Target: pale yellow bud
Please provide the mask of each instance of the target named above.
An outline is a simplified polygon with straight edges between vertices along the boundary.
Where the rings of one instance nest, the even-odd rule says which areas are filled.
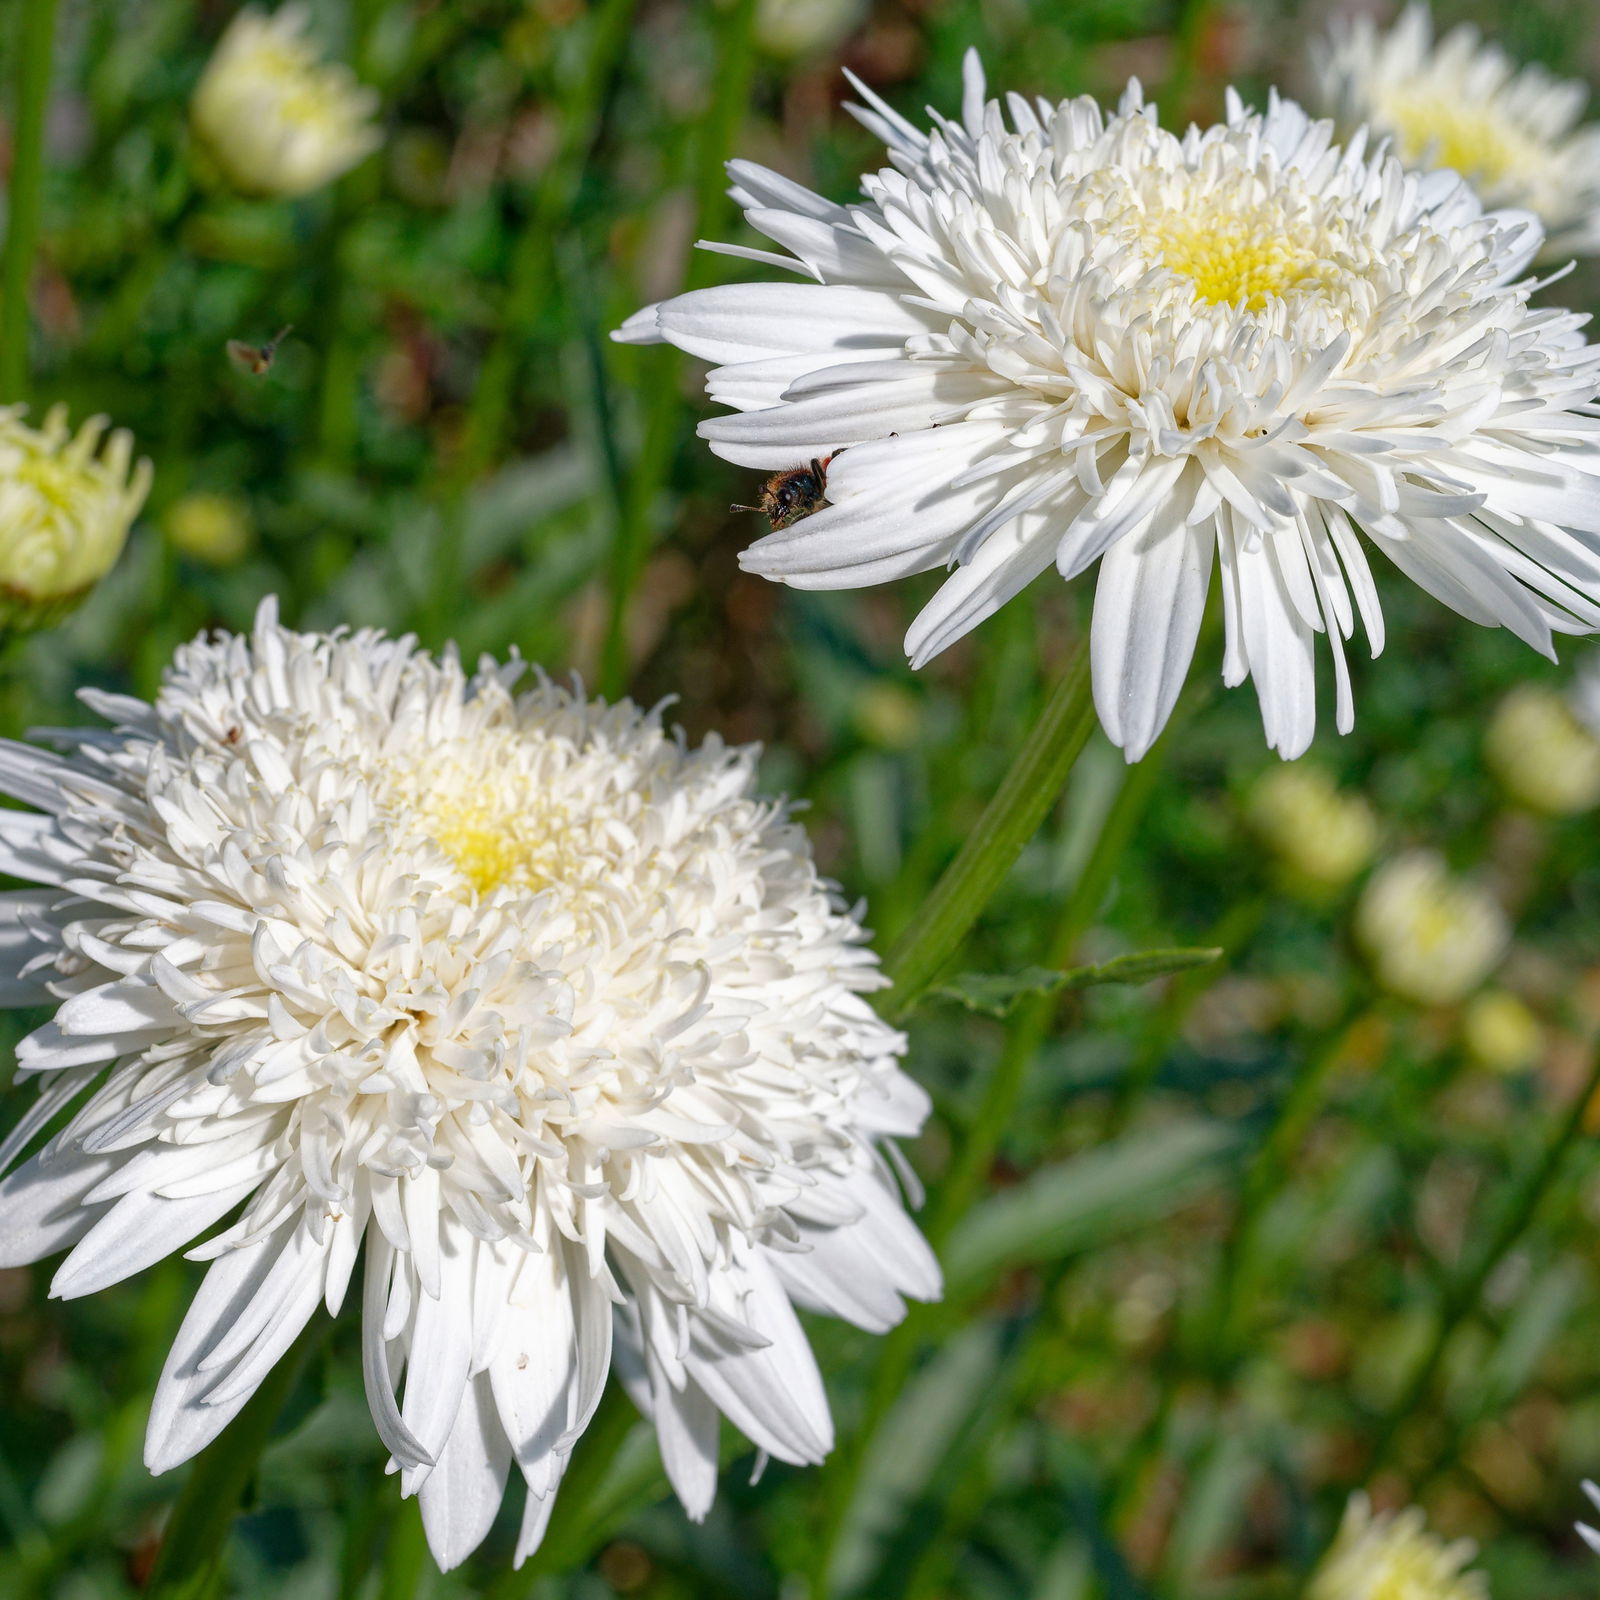
[[[208,565],[222,567],[234,565],[248,553],[252,540],[252,530],[246,506],[237,498],[217,493],[198,491],[180,497],[166,510],[163,525],[170,542],[180,551]]]
[[[1505,990],[1490,989],[1474,997],[1465,1008],[1461,1021],[1462,1044],[1470,1058],[1479,1065],[1496,1073],[1510,1074],[1526,1071],[1537,1063],[1543,1053],[1544,1031],[1538,1019],[1521,999]]]
[[[770,55],[786,59],[820,54],[837,46],[859,25],[866,11],[866,0],[758,0],[753,31],[758,46]]]
[[[1588,810],[1600,803],[1600,741],[1579,721],[1563,697],[1548,688],[1526,683],[1503,698],[1489,722],[1483,749],[1488,766],[1509,795],[1524,806],[1547,815],[1569,815]]]
[[[1377,845],[1378,827],[1370,806],[1361,795],[1341,793],[1328,774],[1316,765],[1293,761],[1269,768],[1252,788],[1246,807],[1247,820],[1261,841],[1290,873],[1321,887],[1336,887],[1350,880],[1368,864]]]
[[[244,195],[293,198],[325,185],[364,159],[382,140],[373,120],[379,106],[376,92],[361,85],[345,65],[323,61],[303,33],[309,15],[303,5],[289,3],[269,18],[251,7],[239,13],[225,31],[195,90],[190,112],[195,132],[228,183]]]
[[[149,461],[132,462],[132,435],[121,429],[106,435],[107,418],[93,417],[72,433],[64,406],[52,407],[38,430],[23,421],[24,407],[0,407],[0,626],[12,630],[44,626],[73,607],[115,564],[150,484]]]
[[[1477,1553],[1470,1539],[1447,1543],[1428,1531],[1422,1511],[1414,1506],[1398,1513],[1374,1514],[1367,1496],[1357,1493],[1349,1501],[1338,1535],[1313,1575],[1305,1593],[1305,1600],[1490,1600],[1486,1578],[1463,1570]]]
[[[879,680],[861,693],[855,705],[855,722],[862,736],[874,744],[891,749],[909,748],[917,738],[921,720],[919,703],[915,697],[901,685]]]
[[[1424,1007],[1451,1005],[1463,1000],[1483,982],[1502,956],[1509,939],[1509,926],[1497,902],[1485,890],[1449,874],[1442,859],[1429,851],[1413,851],[1385,863],[1367,884],[1355,910],[1355,934],[1379,985],[1398,997]]]

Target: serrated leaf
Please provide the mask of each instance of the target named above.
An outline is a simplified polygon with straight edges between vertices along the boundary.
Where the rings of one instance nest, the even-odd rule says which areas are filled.
[[[1027,966],[1012,974],[963,974],[933,991],[934,996],[954,1000],[974,1011],[1004,1019],[1024,998],[1071,991],[1106,984],[1140,984],[1211,963],[1222,954],[1221,948],[1173,948],[1131,953],[1100,964],[1068,969]]]

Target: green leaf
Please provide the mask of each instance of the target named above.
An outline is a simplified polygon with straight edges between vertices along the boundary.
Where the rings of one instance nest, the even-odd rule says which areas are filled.
[[[1029,966],[1008,974],[963,974],[932,991],[936,997],[954,1000],[972,1010],[1004,1019],[1022,998],[1071,991],[1104,984],[1139,984],[1209,964],[1221,956],[1221,948],[1173,948],[1132,953],[1101,964],[1068,969]]]
[[[1165,1216],[1222,1177],[1242,1139],[1236,1129],[1222,1123],[1192,1120],[1138,1133],[1039,1170],[1022,1183],[985,1201],[955,1230],[945,1251],[946,1299],[952,1302],[983,1290],[997,1275],[1010,1268],[1044,1262],[1100,1245]]]

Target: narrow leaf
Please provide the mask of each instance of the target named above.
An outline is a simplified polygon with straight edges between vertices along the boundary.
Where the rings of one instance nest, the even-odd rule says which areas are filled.
[[[950,1302],[981,1291],[1000,1273],[1012,1267],[1048,1261],[1098,1245],[1164,1217],[1220,1177],[1241,1141],[1236,1130],[1217,1122],[1188,1121],[1137,1133],[1040,1170],[1025,1181],[990,1198],[968,1215],[952,1236],[945,1251],[946,1295]]]

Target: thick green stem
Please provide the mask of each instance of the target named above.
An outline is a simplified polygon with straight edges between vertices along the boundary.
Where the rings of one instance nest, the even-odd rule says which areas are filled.
[[[1057,799],[1095,723],[1087,646],[1081,647],[1052,691],[1008,773],[956,856],[930,892],[923,911],[892,948],[884,966],[895,985],[889,1008],[897,1018],[906,1015],[930,986],[985,907]]]
[[[1445,1291],[1433,1338],[1399,1397],[1384,1414],[1369,1460],[1369,1478],[1388,1463],[1400,1429],[1423,1403],[1458,1327],[1481,1303],[1483,1289],[1496,1270],[1532,1223],[1584,1126],[1586,1113],[1600,1091],[1600,1052],[1597,1048],[1586,1083],[1573,1102],[1539,1160],[1508,1201],[1499,1226],[1490,1235],[1483,1249]]]
[[[223,1581],[226,1544],[236,1514],[285,1403],[331,1324],[321,1317],[271,1369],[250,1400],[218,1438],[193,1460],[166,1528],[158,1557],[145,1592],[148,1600],[202,1600],[218,1592]]]
[[[28,376],[29,301],[40,218],[45,116],[52,73],[54,32],[57,0],[27,0],[18,8],[20,36],[13,136],[13,161],[7,197],[7,227],[0,276],[0,405],[24,399]]]

